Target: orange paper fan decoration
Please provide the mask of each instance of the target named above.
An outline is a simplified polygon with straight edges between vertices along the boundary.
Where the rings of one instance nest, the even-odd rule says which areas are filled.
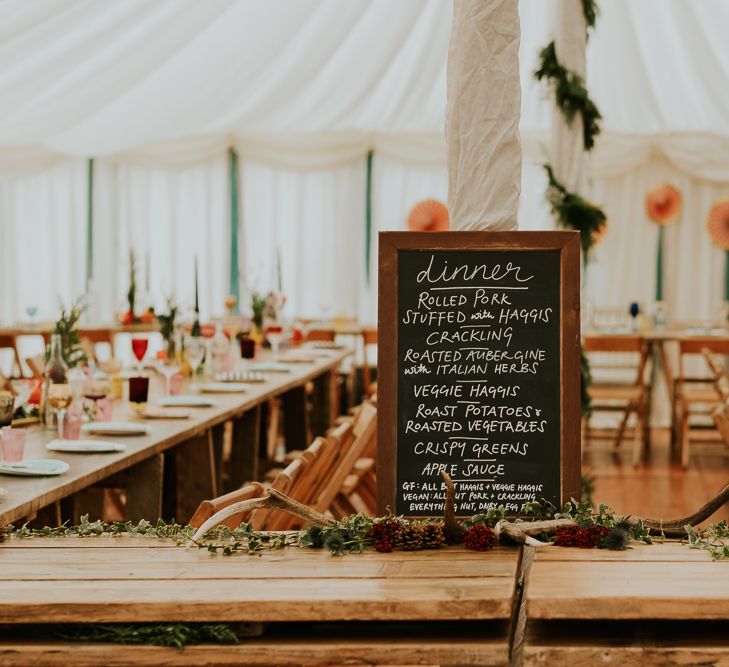
[[[723,198],[716,201],[710,210],[707,223],[708,232],[712,241],[718,246],[725,250],[729,250],[729,198]]]
[[[607,233],[607,226],[605,222],[602,222],[598,227],[592,234],[593,243],[597,246],[603,242]]]
[[[648,192],[645,203],[647,216],[654,222],[658,224],[664,225],[676,219],[681,214],[682,200],[682,196],[679,190],[675,186],[668,184],[664,184],[655,188]]]
[[[434,199],[427,199],[416,204],[411,210],[408,216],[407,225],[409,231],[447,231],[449,228],[449,215],[447,207],[442,203]]]

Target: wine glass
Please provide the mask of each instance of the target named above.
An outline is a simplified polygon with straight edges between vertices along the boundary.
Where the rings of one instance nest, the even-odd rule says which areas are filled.
[[[633,330],[637,330],[636,319],[640,312],[640,308],[638,302],[631,302],[629,309],[629,313],[632,319],[632,326]]]
[[[158,358],[156,365],[157,371],[165,377],[165,396],[171,396],[171,378],[180,371],[180,366],[174,359],[170,359],[165,355]]]
[[[266,335],[271,346],[272,352],[274,357],[278,357],[280,344],[283,339],[283,327],[279,325],[270,325],[266,331]]]
[[[98,402],[106,398],[110,392],[110,385],[109,380],[93,379],[87,381],[84,386],[83,393],[85,399],[91,401],[92,406],[92,414],[95,420],[97,419],[98,407]]]
[[[25,310],[32,324],[35,322],[35,317],[37,313],[38,309],[36,305],[28,305]]]
[[[234,294],[230,294],[225,297],[224,304],[229,316],[232,316],[235,307],[237,302],[237,298]]]
[[[59,438],[63,440],[63,425],[66,409],[71,403],[73,399],[73,394],[70,385],[66,384],[52,384],[48,386],[48,392],[47,399],[50,407],[56,411],[58,427]]]
[[[196,378],[197,370],[205,357],[206,349],[206,342],[204,337],[200,336],[189,336],[186,341],[187,360],[192,370],[192,382],[191,389],[197,390],[197,383]]]
[[[147,337],[132,337],[131,342],[133,352],[138,362],[138,367],[141,372],[142,366],[142,361],[146,354],[148,347],[149,342]]]

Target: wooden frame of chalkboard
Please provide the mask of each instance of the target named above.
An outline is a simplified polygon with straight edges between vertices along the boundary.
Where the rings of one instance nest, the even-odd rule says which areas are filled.
[[[542,352],[544,358],[553,357],[548,383],[542,387],[541,400],[549,402],[550,396],[554,396],[552,405],[558,412],[558,429],[554,424],[551,438],[546,444],[532,447],[532,451],[543,457],[542,450],[548,452],[548,459],[529,464],[532,477],[545,473],[545,484],[534,485],[534,499],[550,498],[557,503],[580,497],[581,479],[580,425],[581,413],[580,370],[580,248],[579,233],[566,231],[540,232],[465,232],[379,232],[378,340],[378,443],[377,476],[377,500],[378,512],[382,514],[390,511],[407,516],[438,516],[441,511],[434,511],[436,503],[407,503],[402,499],[415,497],[422,500],[427,494],[410,496],[402,490],[415,487],[411,482],[403,482],[398,476],[398,460],[404,460],[403,469],[409,464],[406,459],[398,459],[398,437],[408,429],[401,429],[401,412],[413,406],[400,406],[399,391],[411,381],[402,373],[399,356],[401,352],[400,343],[405,344],[405,336],[400,341],[400,297],[410,305],[416,297],[407,291],[412,287],[401,280],[402,271],[418,271],[408,283],[416,283],[425,274],[427,283],[434,284],[439,277],[445,277],[448,258],[469,258],[458,264],[451,264],[450,269],[465,266],[464,262],[478,259],[479,278],[498,281],[504,276],[495,276],[494,272],[489,274],[484,267],[488,264],[498,264],[501,258],[505,275],[512,268],[511,277],[518,280],[520,253],[534,253],[524,256],[524,262],[531,265],[533,270],[530,278],[536,278],[532,292],[538,298],[542,293],[554,307],[550,324],[531,324],[525,320],[524,326],[520,331],[525,335],[535,337],[539,345],[549,346],[549,340],[554,341],[558,355]],[[408,329],[408,335],[421,342],[416,354],[420,354],[430,346],[424,342],[439,338],[436,332],[449,329],[447,324],[440,328],[436,318],[428,321],[433,325],[430,337],[418,339],[419,331]],[[489,490],[495,487],[514,491],[514,496],[518,496],[517,490],[532,488],[528,485],[523,485],[506,474],[502,481],[515,483],[496,485],[494,479],[478,479],[474,481],[488,483]],[[438,483],[439,475],[429,475],[429,483],[420,486],[431,492],[429,499],[439,498],[442,510],[443,485]],[[499,291],[506,300],[511,293],[524,300],[529,292],[507,292],[503,290],[525,290],[527,287],[492,287],[491,296]],[[434,287],[427,285],[428,290],[452,290],[466,294],[477,294],[477,287]],[[482,502],[479,507],[466,504],[458,507],[458,514],[464,516],[475,514],[486,506]],[[527,378],[521,384],[526,386],[524,393],[540,386],[540,379]],[[480,459],[477,454],[471,461],[490,461],[495,463],[473,463],[474,466],[497,466],[499,458]],[[498,501],[503,497],[510,498],[510,494],[496,493],[487,505],[510,504]],[[498,408],[502,410],[534,410],[533,407],[519,407],[507,406]],[[460,327],[489,327],[491,324],[465,324]],[[410,347],[403,356],[409,364],[412,360]],[[430,267],[435,277],[434,282],[422,267]],[[487,347],[460,347],[459,349],[487,350]],[[459,372],[461,368],[453,364],[447,372]],[[418,372],[418,365],[408,366],[407,371]],[[472,322],[476,315],[474,310],[465,321]],[[433,369],[428,370],[422,363],[419,368],[427,374]],[[545,493],[540,496],[539,490],[551,489],[552,493]],[[432,268],[439,257],[443,258],[437,268]],[[466,268],[460,275],[465,280],[466,274],[470,269]],[[450,382],[470,382],[464,379],[450,380]],[[434,308],[422,308],[430,312],[424,314],[433,317],[430,313]],[[419,441],[417,445],[422,452],[424,443]],[[545,312],[532,306],[530,311]],[[472,352],[468,354],[490,354],[487,352]],[[408,447],[418,454],[411,442]],[[455,401],[466,404],[478,401]],[[528,457],[523,455],[524,469]],[[509,388],[496,388],[501,391],[507,392]],[[509,445],[513,452],[517,445]],[[419,403],[418,412],[425,403]],[[482,317],[495,317],[483,313]],[[550,413],[547,405],[545,417]],[[406,426],[410,426],[413,421],[407,421]],[[418,296],[417,304],[423,303]],[[489,451],[487,456],[493,456],[493,452]],[[450,472],[456,469],[443,468]],[[466,438],[476,442],[477,438]],[[402,435],[404,440],[411,436]],[[511,510],[517,506],[511,503]],[[540,423],[547,424],[546,418]],[[475,366],[467,366],[466,371]],[[457,253],[470,253],[463,256]],[[450,294],[446,291],[437,294]],[[464,483],[471,480],[458,480]],[[518,510],[509,513],[519,514]],[[443,391],[452,391],[446,387]],[[452,304],[455,297],[450,297]],[[491,404],[488,409],[495,409]],[[493,472],[486,472],[487,477]],[[501,312],[497,306],[496,313]],[[432,439],[438,439],[438,434]],[[547,437],[542,433],[541,438]]]

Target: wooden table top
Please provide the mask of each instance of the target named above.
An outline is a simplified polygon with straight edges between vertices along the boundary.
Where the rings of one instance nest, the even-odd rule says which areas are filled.
[[[519,548],[499,548],[486,554],[455,547],[430,551],[382,553],[374,551],[334,558],[324,550],[290,548],[253,555],[215,556],[195,547],[186,550],[170,541],[138,537],[57,538],[8,539],[0,544],[0,623],[191,621],[251,621],[452,620],[509,619],[519,560]]]
[[[291,364],[291,371],[265,374],[266,382],[248,384],[244,393],[209,394],[216,406],[207,408],[190,408],[191,418],[171,420],[151,419],[145,421],[153,429],[149,435],[129,437],[89,435],[88,439],[102,440],[106,439],[126,445],[126,451],[98,454],[75,454],[48,451],[44,445],[57,437],[56,433],[37,426],[27,430],[25,459],[45,458],[65,460],[70,466],[70,470],[58,476],[44,477],[20,477],[0,475],[0,485],[8,494],[0,496],[0,525],[11,523],[77,491],[201,433],[214,426],[237,416],[270,398],[302,385],[326,371],[337,367],[352,351],[348,347],[340,350],[318,351],[313,362]],[[114,414],[114,420],[128,420],[135,417],[128,403],[116,400]],[[153,377],[150,386],[150,405],[163,394],[162,377]]]
[[[526,598],[528,619],[586,619],[729,620],[729,562],[714,562],[706,551],[675,542],[650,545],[633,544],[633,548],[625,551],[612,551],[596,549],[546,548],[537,550],[529,574]]]
[[[583,337],[593,336],[606,337],[612,337],[639,336],[647,340],[657,342],[701,338],[714,338],[719,339],[729,337],[729,327],[697,327],[677,325],[660,329],[652,328],[632,330],[627,328],[592,328],[581,331]]]

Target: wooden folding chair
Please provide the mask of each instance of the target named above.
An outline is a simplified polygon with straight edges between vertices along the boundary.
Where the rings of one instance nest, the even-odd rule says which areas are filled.
[[[26,364],[35,378],[41,378],[44,376],[46,363],[45,355],[40,354],[25,359]]]
[[[15,334],[0,334],[0,349],[12,349],[12,364],[10,370],[11,377],[16,375],[16,368],[18,376],[22,376],[22,368],[17,349],[17,340]]]
[[[705,336],[706,337],[690,337],[679,340],[679,373],[675,383],[675,399],[676,431],[679,447],[679,459],[683,468],[688,467],[690,459],[691,428],[711,428],[710,423],[698,424],[696,418],[707,418],[721,401],[721,395],[718,387],[723,371],[720,371],[721,363],[714,355],[729,355],[729,338]],[[688,375],[687,364],[693,358],[703,359],[710,374],[696,375]]]
[[[591,335],[584,338],[583,347],[586,354],[599,353],[603,359],[617,358],[624,363],[618,366],[612,365],[607,366],[612,370],[621,369],[625,372],[625,379],[622,383],[614,380],[601,381],[593,377],[589,390],[592,412],[615,412],[622,413],[621,420],[615,434],[614,444],[616,448],[621,445],[631,414],[635,415],[636,421],[633,434],[632,464],[637,467],[641,460],[643,450],[647,443],[647,408],[645,375],[650,349],[649,343],[639,336]],[[592,432],[588,418],[585,422],[585,440],[588,441]]]
[[[97,360],[96,351],[97,344],[108,344],[111,351],[110,356],[114,358],[114,332],[110,329],[79,329],[77,333],[82,347],[87,355],[91,358]]]
[[[305,338],[305,342],[335,342],[336,337],[336,333],[335,329],[323,328],[314,328],[307,331]]]
[[[729,377],[724,366],[716,354],[708,348],[703,348],[702,353],[711,372],[715,380],[715,386],[721,400],[725,404],[729,398]]]
[[[257,482],[252,482],[234,491],[214,499],[202,501],[190,520],[190,525],[197,528],[217,512],[235,503],[260,497],[265,493],[264,486]],[[232,529],[236,528],[242,523],[249,520],[251,513],[240,513],[228,518],[223,524]]]
[[[321,487],[318,491],[314,507],[320,511],[330,510],[335,516],[341,516],[341,512],[337,508],[335,501],[344,488],[349,476],[355,468],[357,461],[363,457],[364,452],[370,451],[376,438],[377,422],[377,407],[365,401],[352,427],[352,436],[340,444],[339,456],[332,469],[331,473],[322,483]]]

